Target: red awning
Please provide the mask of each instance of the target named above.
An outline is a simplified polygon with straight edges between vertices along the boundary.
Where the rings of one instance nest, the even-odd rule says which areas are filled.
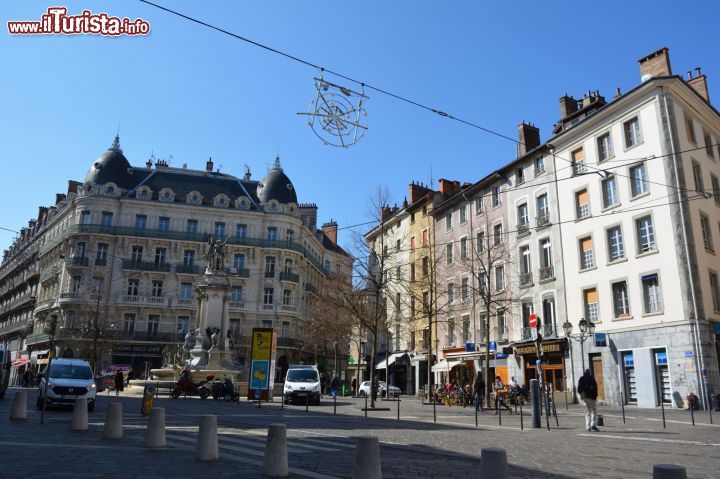
[[[17,368],[27,365],[30,361],[29,360],[24,358],[19,358],[21,359],[16,359],[16,360],[12,362],[12,367]]]

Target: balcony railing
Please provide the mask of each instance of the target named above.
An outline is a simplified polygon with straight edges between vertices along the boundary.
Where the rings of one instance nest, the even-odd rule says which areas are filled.
[[[158,296],[149,296],[144,299],[147,304],[164,305],[168,302],[166,297]]]
[[[204,244],[207,240],[207,234],[203,233],[140,228],[119,226],[104,226],[97,224],[77,224],[69,226],[60,236],[43,244],[38,253],[42,255],[59,244],[67,237],[79,234],[100,234],[149,238],[154,238],[183,241],[190,241]],[[295,251],[303,255],[317,270],[326,275],[328,274],[321,260],[315,257],[313,253],[301,244],[291,240],[271,240],[259,238],[241,237],[234,236],[229,239],[229,244],[236,245],[254,247],[286,249]]]
[[[200,270],[200,269],[199,265],[191,264],[177,264],[176,267],[176,273],[183,274],[199,274]]]
[[[558,335],[557,326],[554,324],[543,324],[541,328],[541,333],[544,339],[545,338],[556,338]]]
[[[248,269],[231,267],[227,269],[227,273],[233,275],[240,277],[247,278],[249,278],[250,274],[250,272]]]
[[[122,259],[122,268],[129,270],[149,271],[164,272],[170,272],[170,263],[160,263],[141,261],[134,261],[127,259]]]
[[[280,274],[280,280],[283,281],[287,281],[297,283],[299,282],[299,275],[291,272],[283,271]]]
[[[295,338],[285,337],[278,337],[277,340],[277,347],[293,348],[298,347],[298,343],[296,339]]]
[[[540,268],[539,271],[540,280],[542,281],[554,278],[554,270],[553,266],[546,266]]]
[[[196,303],[194,299],[192,298],[184,298],[180,297],[175,300],[175,304],[178,306],[185,306],[192,307],[194,308]]]
[[[36,334],[31,334],[27,336],[26,341],[26,345],[30,346],[31,345],[49,342],[50,338],[50,335],[46,333],[34,333]]]
[[[521,286],[531,285],[533,281],[533,277],[532,272],[521,272],[519,276]]]
[[[78,292],[62,292],[60,295],[60,299],[63,300],[77,300],[81,298],[82,293]]]
[[[233,301],[229,302],[229,307],[232,309],[242,309],[245,307],[244,302],[240,301]]]
[[[533,330],[536,328],[527,327],[523,327],[521,330],[521,340],[528,340],[533,338]]]
[[[89,264],[89,258],[85,257],[73,257],[65,259],[65,264],[67,268],[80,267],[87,267]]]
[[[547,214],[542,214],[537,216],[536,219],[537,226],[540,227],[546,226],[550,224],[550,215],[546,213]]]
[[[274,308],[274,304],[263,304],[262,307],[262,309],[266,311],[270,310],[271,312]]]
[[[313,285],[310,283],[306,283],[305,288],[305,290],[311,293],[317,293],[317,288]]]
[[[95,258],[94,264],[97,266],[106,266],[107,264],[107,258],[105,257]]]
[[[525,236],[529,234],[530,234],[529,224],[526,220],[526,222],[519,223],[517,226],[517,235],[520,236]]]
[[[275,276],[275,271],[265,271],[264,273],[264,277],[267,278],[274,278]]]
[[[279,306],[280,311],[291,312],[296,312],[297,310],[297,306],[293,305],[286,305],[284,304]]]
[[[144,297],[136,295],[122,295],[121,298],[121,302],[130,303],[139,303],[144,301]]]

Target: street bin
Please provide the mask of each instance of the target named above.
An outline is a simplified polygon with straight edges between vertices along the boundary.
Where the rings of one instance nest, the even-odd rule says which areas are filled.
[[[342,396],[344,396],[345,397],[350,395],[350,385],[348,384],[343,384],[342,387]]]

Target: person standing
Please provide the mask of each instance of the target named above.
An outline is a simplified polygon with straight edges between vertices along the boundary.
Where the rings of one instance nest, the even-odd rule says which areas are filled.
[[[598,387],[595,379],[591,374],[590,370],[586,369],[583,375],[579,380],[577,390],[583,402],[585,410],[586,426],[587,431],[592,431],[599,432],[597,425],[597,415],[596,402],[598,394]]]
[[[478,371],[477,376],[475,380],[473,385],[473,389],[475,396],[475,407],[476,411],[483,411],[484,407],[483,405],[484,401],[486,388],[486,384],[483,377],[482,371]]]
[[[116,373],[114,381],[115,385],[115,388],[116,396],[118,396],[120,392],[124,390],[124,378],[122,369],[118,369]]]
[[[494,414],[497,415],[498,411],[499,405],[501,405],[505,408],[512,414],[512,409],[503,401],[507,394],[507,390],[500,376],[496,376],[494,383],[495,401],[495,410]]]
[[[332,379],[330,384],[331,392],[333,399],[337,397],[339,386],[340,388],[340,383],[338,378],[335,374]]]
[[[352,390],[354,395],[356,396],[358,395],[357,386],[357,378],[353,378],[351,385]]]

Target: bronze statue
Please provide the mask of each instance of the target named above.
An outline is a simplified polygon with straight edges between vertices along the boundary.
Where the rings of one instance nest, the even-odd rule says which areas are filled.
[[[208,270],[220,271],[224,269],[225,252],[224,248],[229,240],[229,236],[223,240],[215,239],[212,235],[208,235],[208,250],[206,257],[208,264]]]

